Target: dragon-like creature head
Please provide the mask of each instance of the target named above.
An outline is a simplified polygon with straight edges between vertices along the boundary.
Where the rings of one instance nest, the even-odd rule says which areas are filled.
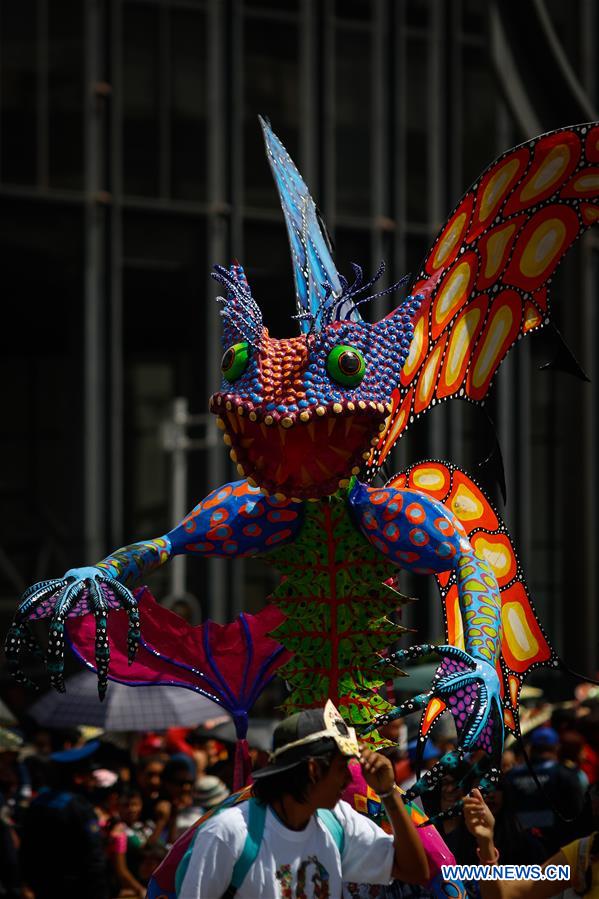
[[[209,400],[239,473],[265,492],[300,499],[317,499],[334,493],[365,467],[391,410],[390,399],[407,357],[413,333],[412,319],[420,304],[419,299],[409,297],[394,313],[373,325],[363,321],[358,311],[359,304],[374,297],[365,295],[384,270],[383,265],[372,280],[363,285],[361,268],[354,266],[355,279],[351,286],[336,270],[312,199],[294,164],[266,122],[262,121],[268,155],[282,202],[291,244],[301,335],[287,339],[271,339],[241,266],[235,263],[228,270],[217,265],[214,276],[226,287],[222,313],[224,322],[221,390]]]

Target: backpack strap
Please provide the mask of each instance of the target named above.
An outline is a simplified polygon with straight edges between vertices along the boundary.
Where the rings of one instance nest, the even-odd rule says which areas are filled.
[[[234,866],[230,885],[237,891],[255,860],[258,854],[262,840],[264,831],[267,806],[260,803],[252,797],[248,802],[248,830],[245,842],[241,855]]]
[[[317,809],[317,815],[318,817],[332,836],[341,856],[343,855],[345,843],[345,837],[344,828],[332,811],[328,809]]]
[[[171,884],[174,889],[173,896],[179,896],[182,884],[186,874],[197,837],[204,823],[221,812],[249,799],[251,789],[245,788],[237,793],[232,794],[219,805],[205,814],[177,840],[167,856],[155,872],[152,879],[161,882],[165,899],[171,899],[169,888]],[[159,877],[161,870],[169,861],[173,856],[172,871],[164,877]],[[180,846],[180,851],[177,855],[177,850]],[[152,899],[152,895],[147,898]]]
[[[258,802],[255,798],[251,797],[248,801],[248,811],[247,834],[242,852],[233,868],[231,882],[223,895],[222,899],[232,899],[243,882],[258,855],[264,832],[267,806]],[[343,827],[332,811],[325,809],[319,809],[316,814],[331,835],[341,856],[343,854],[345,840]],[[193,847],[190,845],[177,871],[177,890],[179,891],[186,872]]]

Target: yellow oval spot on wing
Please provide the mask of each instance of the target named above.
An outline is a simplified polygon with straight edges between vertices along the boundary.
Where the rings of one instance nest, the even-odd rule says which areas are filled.
[[[421,316],[414,328],[414,334],[411,342],[408,356],[403,369],[403,374],[405,378],[410,379],[414,373],[419,362],[425,334],[425,316]]]
[[[492,215],[495,210],[497,204],[510,181],[517,171],[520,163],[516,158],[508,162],[495,173],[489,181],[485,188],[481,198],[479,218],[483,222]]]
[[[412,478],[414,485],[422,489],[441,490],[446,486],[447,478],[441,470],[432,468],[420,468],[413,472]]]
[[[591,224],[599,219],[599,208],[591,206],[588,204],[584,204],[582,212],[584,220],[587,224]]]
[[[466,222],[467,217],[465,212],[458,216],[443,236],[440,241],[433,260],[433,265],[435,269],[443,265],[446,260],[451,254],[455,248],[463,232]]]
[[[484,274],[485,278],[491,278],[495,276],[501,266],[505,253],[506,247],[515,230],[515,224],[508,224],[508,225],[492,234],[487,241]]]
[[[522,202],[528,202],[540,194],[560,179],[570,160],[571,153],[570,148],[566,145],[561,145],[553,148],[549,153],[546,158],[530,180],[524,187],[519,195]]]
[[[457,386],[461,370],[466,354],[471,346],[472,337],[475,333],[479,323],[481,315],[480,308],[475,307],[464,314],[457,323],[453,330],[449,343],[446,358],[445,380],[449,388]]]
[[[482,504],[479,500],[464,484],[460,484],[451,503],[452,510],[459,520],[472,521],[481,517],[484,513],[484,509]]]
[[[436,299],[434,309],[434,317],[436,324],[440,327],[449,320],[460,305],[464,297],[464,293],[467,288],[471,272],[471,266],[469,262],[465,261],[458,265],[447,280],[444,286]]]
[[[478,554],[482,554],[485,560],[491,567],[497,577],[503,577],[507,575],[510,570],[512,562],[511,558],[506,548],[503,544],[495,542],[479,535],[474,542],[475,549]]]
[[[517,602],[505,602],[502,608],[502,622],[505,635],[508,639],[511,652],[518,661],[522,662],[535,656],[538,651],[538,642],[529,627],[523,609]]]
[[[594,173],[592,174],[584,174],[576,178],[573,183],[574,190],[584,194],[593,192],[599,189],[599,174]]]
[[[497,360],[497,356],[501,349],[504,340],[510,330],[513,320],[513,314],[508,305],[499,308],[489,326],[475,367],[472,374],[472,383],[477,389],[484,383],[492,370]]]
[[[419,402],[423,407],[427,406],[431,398],[435,384],[435,375],[440,355],[443,348],[440,344],[429,358],[423,371],[420,377],[417,393]]]
[[[531,278],[536,278],[549,267],[562,248],[566,235],[566,228],[562,221],[556,218],[550,218],[545,221],[533,232],[523,253],[520,262],[520,269],[525,276]]]

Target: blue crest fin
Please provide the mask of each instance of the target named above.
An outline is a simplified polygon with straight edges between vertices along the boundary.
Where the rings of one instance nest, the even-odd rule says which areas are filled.
[[[305,333],[322,327],[322,309],[329,295],[332,303],[342,295],[342,284],[320,225],[315,204],[303,179],[285,148],[263,117],[259,117],[264,136],[268,158],[278,191],[285,218],[290,244],[295,281],[297,310],[299,317],[301,331]],[[344,319],[360,320],[359,314],[351,301],[349,307],[343,310]]]

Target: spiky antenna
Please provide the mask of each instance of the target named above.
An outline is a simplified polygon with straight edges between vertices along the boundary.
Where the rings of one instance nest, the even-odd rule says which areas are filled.
[[[223,303],[225,308],[220,312],[223,319],[244,336],[252,346],[259,346],[263,331],[263,321],[260,308],[253,298],[247,284],[224,267],[217,265],[211,275],[215,280],[227,288],[227,298],[217,297],[218,301]]]
[[[250,322],[243,316],[241,312],[230,306],[230,301],[223,297],[216,297],[217,301],[225,304],[229,304],[227,308],[221,310],[220,314],[224,321],[228,323],[230,327],[242,334],[250,345],[257,348],[260,344],[262,335],[262,329]]]
[[[362,268],[352,262],[352,267],[356,275],[354,283],[339,298],[337,302],[358,296],[371,288],[382,276],[385,270],[385,264],[383,260],[373,277],[367,283],[362,284],[363,275]],[[362,304],[393,292],[402,287],[409,282],[411,275],[408,274],[387,288],[371,295],[362,298],[354,302],[356,307]]]
[[[353,308],[395,291],[409,282],[411,275],[407,275],[384,290],[378,292],[355,301],[354,298],[370,289],[380,278],[385,270],[385,263],[381,262],[374,276],[363,285],[363,269],[355,263],[351,263],[355,276],[354,282],[350,285],[345,276],[339,275],[342,291],[338,296],[334,294],[331,285],[327,282],[323,282],[324,296],[314,312],[302,312],[292,317],[296,319],[310,321],[310,334],[316,330],[318,321],[321,315],[323,324],[328,324],[338,320],[338,309],[350,299]]]
[[[312,334],[316,330],[316,326],[320,315],[325,312],[326,308],[329,303],[332,293],[332,287],[328,282],[324,282],[322,286],[324,290],[324,297],[320,302],[315,312],[307,311],[292,316],[293,319],[310,321],[310,329],[308,334]],[[339,277],[342,284],[347,285],[347,280],[340,275]]]

